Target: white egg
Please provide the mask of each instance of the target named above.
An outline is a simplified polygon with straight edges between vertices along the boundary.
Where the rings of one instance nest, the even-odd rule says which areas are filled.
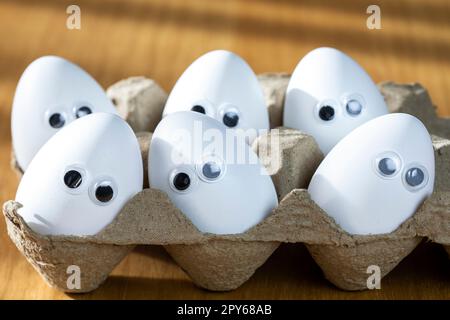
[[[194,111],[205,114],[220,121],[230,128],[239,128],[248,131],[249,143],[264,130],[269,130],[269,118],[262,90],[255,74],[246,62],[234,53],[223,50],[215,50],[207,53],[199,58],[190,65],[178,80],[170,94],[163,112],[163,116],[179,111]]]
[[[237,139],[236,130],[229,129],[218,121],[202,114],[188,111],[174,113],[164,118],[157,127],[152,137],[149,158],[149,179],[151,187],[164,191],[175,205],[185,214],[200,231],[217,234],[234,234],[244,232],[264,219],[278,204],[276,193],[272,180],[260,163],[257,156],[243,139]],[[235,144],[236,139],[241,142]]]
[[[87,114],[98,112],[116,113],[115,109],[105,92],[93,78],[78,66],[62,58],[54,56],[44,56],[31,63],[24,72],[20,79],[15,92],[12,111],[12,135],[13,147],[17,161],[22,170],[26,170],[31,160],[46,141],[60,129],[74,120]]]
[[[379,117],[368,122],[359,127],[349,134],[336,145],[326,157],[314,174],[308,189],[312,199],[346,231],[352,234],[379,234],[392,232],[396,229],[407,219],[413,215],[419,206],[433,191],[435,171],[434,152],[429,133],[422,123],[416,118],[410,115],[397,113]]]
[[[38,152],[30,164],[21,181],[16,196],[16,201],[22,204],[19,213],[34,231],[47,235],[94,235],[110,223],[129,199],[142,190],[143,178],[143,168],[141,155],[137,139],[128,124],[117,115],[105,113],[95,113],[75,121],[54,135]]]
[[[313,136],[324,154],[328,153],[338,141],[358,126],[376,117],[387,114],[388,110],[384,100],[378,89],[367,73],[353,60],[348,56],[340,51],[332,48],[318,48],[308,53],[298,64],[292,76],[287,89],[284,110],[284,126],[297,129]]]

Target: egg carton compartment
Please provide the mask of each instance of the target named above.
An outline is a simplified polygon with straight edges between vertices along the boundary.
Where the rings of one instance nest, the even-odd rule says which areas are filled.
[[[255,270],[265,262],[281,243],[304,243],[328,279],[338,287],[347,290],[367,290],[367,266],[378,265],[384,277],[425,238],[445,246],[450,252],[450,160],[450,141],[444,138],[433,137],[436,160],[435,192],[414,214],[392,233],[378,235],[356,236],[346,233],[320,208],[312,201],[305,189],[323,157],[313,138],[294,129],[278,128],[256,139],[252,148],[259,153],[262,162],[267,168],[274,182],[280,202],[279,206],[261,223],[241,234],[223,236],[201,233],[170,201],[167,195],[159,190],[149,189],[146,181],[146,188],[127,203],[111,224],[94,236],[83,237],[65,236],[42,236],[32,231],[17,213],[20,204],[13,201],[6,202],[3,209],[9,235],[18,248],[49,285],[68,292],[89,292],[101,285],[111,271],[135,245],[163,245],[180,267],[184,269],[198,286],[211,290],[220,291],[236,289],[251,277]],[[392,83],[384,83],[379,86],[392,111],[407,112],[420,117],[430,132],[449,138],[450,121],[437,117],[426,90],[418,85],[400,85]],[[140,109],[149,109],[160,118],[165,99],[158,96],[159,103],[151,104],[143,101],[152,101],[144,91],[155,90],[156,83],[144,78],[131,78],[135,80],[124,80],[108,89],[108,95],[123,107],[125,118],[136,131],[142,131],[142,121],[137,125],[134,114],[143,114]],[[289,78],[288,74],[265,74],[258,76],[265,95],[273,129],[281,125],[283,100]],[[77,289],[67,289],[67,267],[71,265],[79,266],[82,272],[82,286]],[[147,158],[151,132],[137,132],[144,161],[144,170],[147,171]],[[280,144],[271,145],[271,135],[275,135]],[[13,159],[13,169],[20,170]],[[146,128],[154,128],[154,123]]]

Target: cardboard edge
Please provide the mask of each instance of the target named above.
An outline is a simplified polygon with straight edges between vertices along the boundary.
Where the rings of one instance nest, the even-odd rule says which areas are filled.
[[[395,237],[403,238],[417,235],[445,245],[450,244],[448,232],[445,228],[450,216],[448,212],[448,192],[436,190],[430,198],[420,208],[417,213],[407,220],[395,231],[389,235],[366,236],[351,236],[344,231],[319,207],[312,201],[306,190],[294,189],[281,200],[279,206],[263,221],[242,234],[221,236],[201,233],[171,202],[167,195],[161,191],[152,189],[145,189],[127,202],[125,206],[112,222],[95,236],[84,237],[66,236],[53,236],[53,241],[88,242],[100,244],[128,245],[147,244],[165,245],[176,244],[187,244],[204,243],[212,240],[247,241],[303,242],[310,244],[326,244],[331,245],[342,244],[348,246],[375,240],[377,238],[383,239]],[[435,152],[439,153],[442,148],[450,147],[450,141],[433,136]],[[21,228],[27,228],[26,223],[19,217],[15,217],[20,223]],[[150,133],[145,133],[144,144],[147,144]],[[301,139],[312,138],[300,132]],[[433,211],[434,215],[426,214]],[[282,153],[286,150],[277,150]]]
[[[39,274],[49,286],[64,292],[83,293],[92,291],[99,287],[113,270],[133,248],[135,246],[119,246],[107,244],[81,243],[77,243],[65,241],[55,241],[50,237],[43,236],[36,233],[31,230],[17,212],[21,205],[16,202],[10,201],[5,203],[3,209],[8,235],[19,251]]]
[[[440,117],[437,112],[437,108],[433,102],[426,88],[417,82],[411,83],[398,83],[391,81],[383,81],[377,85],[380,91],[383,95],[388,105],[390,112],[401,112],[414,115],[422,121],[432,135],[441,136],[450,139],[450,117]]]
[[[361,247],[390,242],[397,244],[410,241],[415,246],[425,236],[436,242],[444,244],[447,251],[449,246],[448,231],[436,232],[427,227],[427,219],[420,217],[428,215],[423,212],[433,212],[432,217],[440,217],[433,225],[445,226],[448,221],[448,205],[442,205],[427,200],[416,213],[413,217],[404,222],[399,228],[390,234],[367,236],[353,236],[346,233],[310,199],[306,190],[292,190],[281,202],[279,207],[261,223],[242,234],[236,235],[220,236],[200,233],[171,203],[167,196],[156,190],[146,189],[131,200],[111,224],[94,237],[74,237],[68,236],[47,237],[38,235],[32,232],[20,216],[15,213],[19,204],[7,202],[4,208],[4,213],[8,224],[24,232],[25,236],[35,239],[45,238],[52,243],[61,243],[106,245],[130,247],[134,244],[160,244],[168,246],[185,246],[209,248],[215,244],[235,242],[247,246],[251,243],[263,243],[270,244],[284,242],[304,242],[308,248],[320,247],[324,249],[331,248],[337,252],[341,250],[356,250]],[[149,196],[158,200],[155,203],[160,210],[161,206],[171,212],[166,219],[162,219],[163,223],[169,223],[170,228],[163,231],[152,228],[142,230],[142,225],[134,225],[135,231],[140,231],[131,236],[115,231],[128,219],[120,215],[124,212],[137,210],[132,203],[136,203],[140,211],[149,209],[152,213],[152,206],[143,206],[143,199]],[[326,277],[338,286],[348,290],[354,290],[357,286],[361,287],[361,283],[357,281],[357,285],[347,284],[352,281],[351,276],[342,283],[342,277],[336,279],[327,271],[324,262],[318,262],[324,270]],[[193,279],[203,287],[212,289],[227,290],[223,285],[219,284],[212,285]],[[317,225],[307,221],[298,208],[302,208],[307,214],[310,219],[316,219]],[[146,240],[132,238],[143,231]],[[287,218],[291,214],[295,215],[294,223],[290,223]],[[322,231],[318,233],[313,226],[321,225]],[[21,174],[20,169],[14,160],[13,167]],[[320,260],[320,254],[314,253],[315,259]],[[182,236],[184,232],[192,236],[186,238]],[[436,197],[442,196],[448,199],[448,193]],[[154,217],[154,222],[163,217]],[[296,224],[295,219],[301,220]],[[329,253],[321,255],[327,257]],[[291,208],[297,204],[296,209]],[[298,202],[303,204],[298,207]],[[440,219],[446,219],[443,223]],[[349,252],[350,256],[355,253]]]
[[[26,234],[34,238],[46,238],[54,242],[63,241],[79,243],[89,242],[98,244],[125,245],[153,245],[204,244],[211,241],[266,242],[304,243],[308,244],[339,245],[349,247],[369,242],[420,237],[426,237],[435,242],[450,246],[450,236],[445,232],[450,216],[450,192],[438,192],[424,202],[412,217],[406,220],[401,226],[391,233],[371,235],[351,235],[346,232],[311,199],[306,189],[294,189],[282,200],[277,208],[260,223],[241,234],[219,235],[200,232],[186,217],[183,213],[172,204],[169,198],[164,192],[154,189],[145,189],[128,202],[122,210],[110,224],[97,234],[93,236],[43,236],[32,231],[17,211],[21,204],[11,200],[4,204],[4,216]],[[439,226],[442,232],[433,232],[431,236],[426,233],[431,229],[423,226],[426,221],[431,221],[433,226]]]
[[[136,76],[123,79],[113,84],[106,89],[106,94],[113,103],[121,117],[126,120],[135,132],[147,131],[152,132],[162,117],[162,113],[169,94],[153,79],[142,76]]]

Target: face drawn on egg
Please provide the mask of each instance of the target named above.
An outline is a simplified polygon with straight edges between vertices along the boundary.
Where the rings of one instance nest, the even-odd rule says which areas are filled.
[[[116,113],[115,109],[105,92],[93,78],[78,66],[62,58],[54,56],[44,56],[31,63],[23,73],[18,83],[14,98],[12,112],[12,136],[14,152],[18,163],[22,170],[25,171],[33,157],[47,140],[62,128],[74,120],[94,112],[101,112]]]
[[[313,200],[346,231],[352,234],[379,234],[392,232],[396,229],[407,219],[414,214],[421,203],[432,193],[434,185],[435,167],[433,146],[428,132],[422,123],[416,118],[407,114],[395,113],[376,118],[360,126],[339,142],[327,156],[318,168],[311,181],[308,190]]]
[[[39,233],[49,235],[94,235],[110,223],[129,199],[142,190],[143,178],[143,168],[141,155],[137,139],[128,124],[117,115],[105,113],[95,113],[75,121],[54,135],[38,152],[31,162],[20,183],[16,196],[16,201],[22,204],[19,213],[33,230]]]
[[[387,114],[388,110],[384,100],[378,89],[367,73],[352,59],[340,51],[332,48],[318,48],[308,53],[298,64],[292,76],[288,86],[285,101],[283,120],[284,126],[297,129],[313,136],[324,154],[328,153],[338,141],[358,126],[376,117]]]
[[[232,144],[225,142],[226,136],[232,137],[236,136],[236,131],[228,128],[216,120],[202,114],[187,111],[174,113],[163,118],[157,127],[152,137],[149,156],[149,179],[151,187],[164,191],[175,205],[185,214],[200,231],[218,234],[234,234],[244,232],[264,219],[278,204],[276,193],[272,180],[258,160],[257,156],[243,139],[241,144]]]
[[[248,142],[252,142],[255,137],[261,133],[260,130],[269,130],[269,119],[263,93],[255,74],[250,67],[242,58],[231,52],[223,50],[215,50],[207,53],[196,60],[188,67],[176,83],[167,100],[163,116],[179,111],[193,111],[207,115],[223,123],[229,128],[241,129],[249,132]]]

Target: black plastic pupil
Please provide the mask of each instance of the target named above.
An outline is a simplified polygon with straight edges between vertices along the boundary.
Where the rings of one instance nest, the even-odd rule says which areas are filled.
[[[226,126],[230,127],[234,127],[238,124],[239,118],[238,114],[234,112],[226,112],[223,117],[223,122]]]
[[[79,118],[83,117],[84,116],[88,115],[92,113],[92,110],[90,108],[86,106],[83,106],[79,108],[76,112],[76,117]]]
[[[204,107],[200,105],[195,105],[191,108],[191,112],[192,111],[200,113],[205,114],[206,112]]]
[[[327,121],[329,121],[333,119],[335,114],[334,108],[330,106],[324,106],[320,108],[319,112],[319,116],[322,120]]]
[[[189,175],[186,174],[181,172],[176,174],[173,181],[174,187],[178,190],[182,191],[187,189],[189,187],[190,183],[190,179]]]
[[[64,176],[64,182],[66,186],[72,189],[78,188],[81,185],[82,181],[82,176],[78,171],[74,170],[69,170],[71,171],[66,172]]]
[[[63,116],[59,113],[55,113],[50,116],[49,121],[50,126],[54,128],[60,128],[64,126],[65,122],[65,120]]]
[[[100,186],[98,186],[95,192],[95,197],[96,197],[98,201],[105,203],[110,201],[113,198],[114,192],[111,186],[107,185],[102,186],[101,184]]]

